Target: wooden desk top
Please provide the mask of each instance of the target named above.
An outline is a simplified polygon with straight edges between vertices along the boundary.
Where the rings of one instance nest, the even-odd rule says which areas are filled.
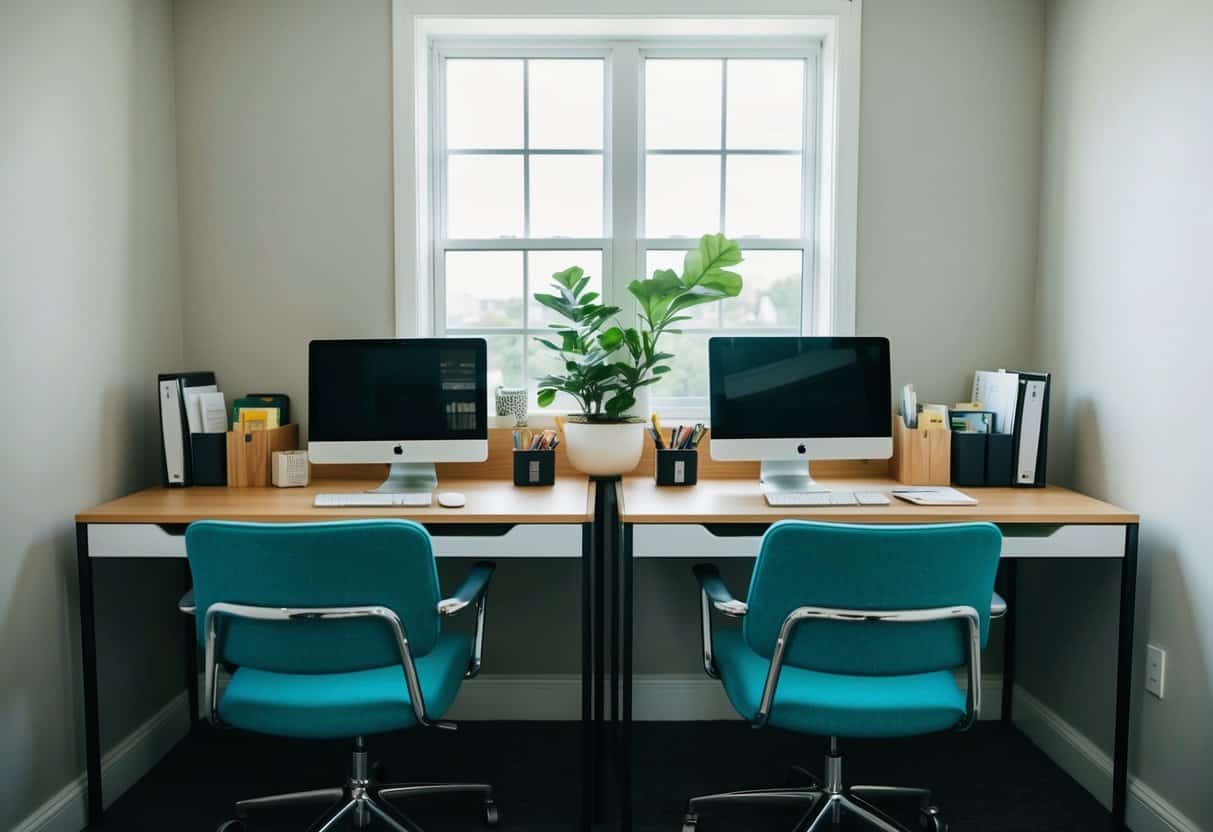
[[[361,480],[321,479],[304,488],[242,488],[226,487],[152,488],[112,501],[75,515],[78,523],[186,523],[201,519],[286,522],[393,517],[402,517],[425,523],[586,523],[594,517],[594,484],[584,477],[562,477],[551,487],[515,487],[509,479],[463,479],[441,482],[438,491],[449,490],[465,493],[466,506],[454,510],[438,506],[436,497],[432,507],[316,508],[311,504],[316,493],[343,493],[363,491],[376,486],[379,481]]]
[[[723,522],[728,523],[771,523],[783,518],[847,522],[882,523],[912,523],[978,520],[1000,523],[1049,524],[1121,524],[1138,523],[1137,514],[1060,487],[1032,488],[959,488],[980,502],[975,506],[921,507],[890,496],[889,506],[768,507],[756,478],[701,479],[694,487],[657,487],[652,477],[628,477],[618,487],[620,514],[624,523],[650,524]],[[887,492],[904,484],[888,478],[854,479],[819,479],[832,490]]]

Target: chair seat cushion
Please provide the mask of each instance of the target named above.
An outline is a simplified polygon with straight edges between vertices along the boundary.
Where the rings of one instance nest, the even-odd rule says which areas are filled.
[[[348,738],[408,728],[417,725],[402,666],[396,665],[360,671],[328,674],[287,674],[242,667],[235,671],[218,705],[221,721],[244,730],[289,737],[317,739]],[[464,634],[442,633],[430,653],[414,659],[420,681],[427,717],[440,719],[455,698],[471,655],[471,640]]]
[[[966,711],[965,695],[950,671],[894,676],[865,676],[824,673],[786,665],[781,672],[768,724],[802,733],[841,737],[900,737],[950,730],[962,719]],[[770,661],[749,648],[738,629],[720,629],[713,634],[714,657],[727,694],[734,708],[747,720],[753,720],[758,713]]]

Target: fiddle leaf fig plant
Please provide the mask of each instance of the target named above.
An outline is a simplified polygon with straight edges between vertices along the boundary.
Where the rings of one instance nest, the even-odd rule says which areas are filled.
[[[739,296],[743,279],[729,268],[742,262],[742,253],[737,243],[719,234],[703,235],[697,248],[685,255],[681,276],[671,269],[656,270],[651,278],[632,280],[627,289],[637,302],[639,327],[625,326],[619,319],[620,308],[599,302],[599,293],[586,290],[591,279],[576,265],[553,275],[552,293],[536,293],[533,299],[559,314],[565,321],[550,325],[554,337],[535,339],[558,355],[563,371],[539,378],[538,404],[547,408],[561,391],[575,398],[586,421],[623,422],[627,410],[636,404],[636,390],[656,383],[670,371],[674,355],[660,350],[661,335],[680,332],[675,325],[691,318],[684,313],[692,307]]]

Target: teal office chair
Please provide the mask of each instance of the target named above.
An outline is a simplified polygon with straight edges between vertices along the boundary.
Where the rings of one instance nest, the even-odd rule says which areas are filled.
[[[894,738],[969,728],[980,710],[981,650],[987,641],[992,608],[1005,613],[1005,605],[992,592],[1002,543],[998,527],[988,523],[884,527],[787,521],[774,524],[764,536],[745,603],[732,597],[713,565],[694,566],[700,587],[705,671],[722,681],[733,708],[756,727],[771,726],[830,738],[822,779],[796,767],[806,786],[742,791],[696,797],[689,800],[682,832],[694,832],[702,810],[728,804],[804,806],[796,832],[837,828],[845,813],[883,832],[904,832],[904,827],[870,802],[884,798],[918,799],[921,827],[941,832],[947,828],[927,789],[844,785],[838,738]],[[712,629],[711,610],[742,620],[741,628]],[[967,667],[967,690],[957,685],[953,669]]]
[[[477,563],[453,596],[442,600],[429,534],[423,526],[403,519],[344,522],[288,524],[203,521],[189,525],[185,544],[195,587],[181,607],[196,616],[198,640],[205,654],[206,713],[213,723],[280,737],[353,740],[352,770],[344,786],[240,801],[235,808],[239,819],[253,811],[276,807],[333,804],[310,829],[329,832],[348,820],[361,829],[377,819],[395,832],[420,832],[392,802],[438,794],[473,793],[481,799],[485,823],[495,826],[499,817],[490,786],[483,784],[380,785],[369,763],[366,736],[422,726],[454,728],[453,724],[439,721],[458,693],[462,679],[476,674],[480,666],[491,563]],[[439,617],[456,613],[473,605],[477,616],[474,637],[441,631]],[[220,696],[220,667],[232,669],[229,681]],[[230,820],[218,827],[223,832],[242,829],[241,820]]]

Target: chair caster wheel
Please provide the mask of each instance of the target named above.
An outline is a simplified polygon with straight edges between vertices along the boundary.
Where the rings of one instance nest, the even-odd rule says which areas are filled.
[[[682,826],[682,832],[696,832],[698,818],[696,813],[688,812],[684,818]]]
[[[486,827],[493,828],[497,827],[500,822],[500,813],[496,803],[490,800],[484,804],[484,811],[483,820]]]
[[[229,819],[218,826],[215,832],[245,832],[246,827],[242,821],[238,819]]]
[[[938,807],[933,805],[924,806],[920,811],[919,820],[919,827],[926,832],[948,832],[948,825],[941,815]]]

